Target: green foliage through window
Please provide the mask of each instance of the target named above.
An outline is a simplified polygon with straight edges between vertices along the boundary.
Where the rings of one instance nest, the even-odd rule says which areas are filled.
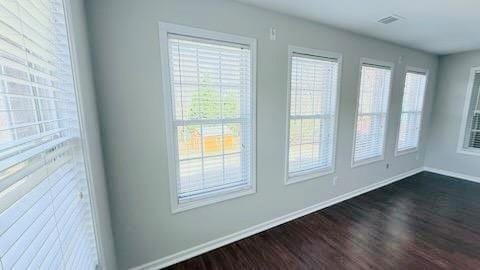
[[[198,90],[193,93],[190,107],[188,115],[190,119],[205,119],[238,118],[240,117],[240,97],[238,92],[228,89],[224,89],[221,96],[220,90],[210,83],[210,79],[201,79],[201,84]],[[238,127],[234,125],[228,125],[233,133],[237,134],[238,130]]]

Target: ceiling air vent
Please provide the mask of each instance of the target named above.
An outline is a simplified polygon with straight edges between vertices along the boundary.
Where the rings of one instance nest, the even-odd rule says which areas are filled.
[[[377,21],[380,23],[384,24],[388,24],[392,23],[401,19],[403,17],[401,17],[397,15],[391,15],[393,16],[388,16],[383,18]]]

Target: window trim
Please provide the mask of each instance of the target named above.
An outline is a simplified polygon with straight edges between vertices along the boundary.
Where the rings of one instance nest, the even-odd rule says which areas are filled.
[[[193,27],[163,22],[159,22],[159,31],[162,81],[163,91],[165,123],[168,162],[170,203],[171,211],[173,214],[223,201],[256,193],[256,88],[256,55],[257,43],[256,39],[247,37],[223,33]],[[221,190],[209,196],[190,201],[180,203],[177,191],[177,155],[176,150],[178,148],[173,129],[174,125],[174,120],[172,99],[173,97],[171,88],[168,45],[168,34],[173,34],[189,36],[198,38],[249,46],[251,58],[251,101],[251,129],[250,133],[251,139],[250,154],[251,158],[250,162],[251,172],[249,185],[232,190]]]
[[[395,66],[394,62],[378,60],[364,57],[360,59],[357,88],[357,96],[355,100],[356,105],[355,114],[353,134],[352,150],[351,159],[351,168],[355,168],[373,163],[382,161],[385,159],[386,145],[387,140],[390,110],[391,95],[393,87],[393,82],[395,74]],[[387,107],[385,115],[386,119],[385,123],[385,127],[383,137],[383,146],[382,156],[374,157],[355,162],[355,149],[356,133],[358,121],[359,107],[359,101],[361,88],[362,68],[364,64],[369,65],[374,65],[378,66],[389,67],[391,71],[390,84],[388,91]]]
[[[421,68],[410,66],[406,66],[404,71],[403,78],[403,87],[401,95],[401,103],[400,114],[398,120],[398,124],[396,128],[395,149],[394,153],[395,157],[419,152],[420,143],[422,136],[424,122],[424,118],[426,99],[430,74],[429,69]],[[410,148],[399,151],[398,149],[401,118],[403,110],[403,98],[405,89],[406,81],[406,77],[408,72],[425,74],[426,78],[425,87],[423,100],[422,105],[419,133],[419,140],[417,146],[413,148]]]
[[[472,100],[473,88],[476,74],[480,74],[480,66],[475,66],[470,69],[469,81],[468,84],[465,99],[461,125],[461,129],[459,135],[457,149],[457,153],[462,154],[469,155],[480,156],[480,149],[467,148],[464,146],[465,142],[465,137],[467,129],[468,117]]]
[[[314,49],[290,45],[288,47],[287,96],[286,101],[286,122],[285,145],[285,155],[284,160],[285,164],[284,177],[284,184],[288,185],[306,181],[323,176],[335,173],[336,169],[336,160],[337,140],[340,100],[343,55],[340,53],[323,50]],[[325,169],[312,171],[297,175],[298,176],[289,177],[289,143],[290,125],[291,81],[292,61],[292,57],[294,53],[310,55],[317,57],[337,59],[338,64],[336,98],[335,103],[336,105],[335,112],[333,138],[332,161],[332,167]]]
[[[106,256],[105,242],[109,240],[114,240],[101,228],[105,227],[105,223],[101,217],[101,203],[99,199],[97,184],[94,183],[100,181],[105,181],[105,179],[94,180],[94,171],[99,170],[103,173],[103,168],[93,164],[92,160],[96,158],[93,150],[92,152],[92,147],[91,141],[95,141],[94,135],[88,133],[86,127],[94,121],[87,119],[85,111],[86,105],[86,101],[80,92],[83,87],[81,81],[81,72],[79,66],[79,54],[77,46],[77,39],[74,27],[73,13],[73,9],[71,0],[63,0],[65,19],[65,24],[69,49],[72,72],[72,77],[74,92],[76,98],[78,119],[80,130],[80,134],[84,163],[87,187],[89,194],[91,207],[92,225],[93,226],[98,259],[98,267],[103,268],[107,268],[112,265],[107,260]],[[111,220],[108,216],[108,222]]]

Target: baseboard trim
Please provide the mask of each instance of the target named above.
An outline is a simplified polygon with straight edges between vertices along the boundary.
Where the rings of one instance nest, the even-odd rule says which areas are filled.
[[[421,167],[420,168],[414,169],[384,180],[353,191],[336,197],[326,201],[301,209],[271,220],[248,228],[226,236],[218,238],[185,250],[130,269],[132,270],[147,270],[160,269],[188,259],[223,246],[248,237],[290,221],[306,215],[341,202],[379,188],[418,173],[422,172],[425,169]]]
[[[443,175],[461,179],[473,182],[480,183],[480,177],[473,176],[455,172],[431,167],[423,167],[424,171],[430,172]]]

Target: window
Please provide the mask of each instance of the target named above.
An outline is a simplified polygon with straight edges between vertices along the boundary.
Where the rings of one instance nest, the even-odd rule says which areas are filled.
[[[86,171],[82,150],[82,141],[77,109],[77,102],[73,77],[63,0],[40,1],[2,0],[0,4],[0,269],[96,269],[98,260]]]
[[[163,68],[166,81],[167,119],[170,131],[168,135],[172,147],[169,151],[169,161],[172,165],[171,171],[172,209],[175,212],[226,199],[255,192],[255,106],[254,61],[256,43],[254,39],[246,38],[170,24],[161,24],[162,47],[164,63]]]
[[[354,139],[353,161],[352,166],[356,166],[376,161],[383,159],[384,153],[388,110],[393,64],[389,63],[372,60],[362,60],[361,69],[360,88],[358,98],[356,125]]]
[[[470,78],[466,99],[464,114],[462,122],[462,127],[459,145],[459,152],[470,154],[475,154],[480,155],[480,67],[472,68]]]
[[[397,154],[404,153],[408,153],[417,149],[420,135],[425,91],[427,82],[427,72],[419,69],[407,68],[402,104],[402,109],[399,130],[397,141],[397,147],[396,152]]]
[[[333,171],[334,164],[334,151],[337,109],[337,97],[339,74],[339,68],[341,60],[341,55],[296,47],[289,47],[290,72],[289,93],[289,103],[287,151],[287,174],[286,183],[292,183],[313,178]]]

